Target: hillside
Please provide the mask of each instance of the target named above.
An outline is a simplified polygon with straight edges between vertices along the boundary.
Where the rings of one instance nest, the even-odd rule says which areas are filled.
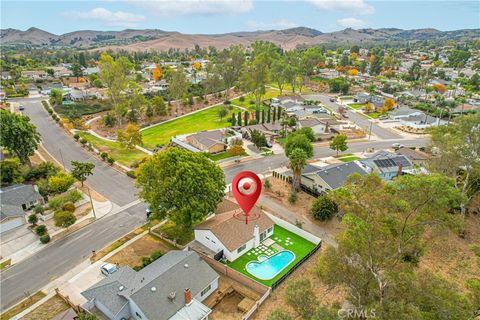
[[[371,29],[360,29],[356,30],[349,28],[339,31],[328,33],[323,33],[315,29],[300,27],[282,30],[257,31],[249,32],[238,32],[222,34],[206,35],[197,34],[193,35],[154,29],[137,30],[129,29],[121,31],[103,31],[83,30],[57,35],[33,27],[25,31],[14,29],[0,29],[0,41],[2,45],[63,46],[90,49],[100,47],[108,47],[115,50],[121,48],[129,51],[148,50],[167,50],[171,48],[176,48],[180,49],[193,48],[197,45],[203,47],[214,46],[220,50],[233,44],[240,44],[248,46],[255,41],[260,40],[270,41],[288,50],[301,45],[313,45],[329,43],[371,43],[388,41],[393,42],[435,40],[461,40],[478,38],[480,29],[449,31],[440,31],[433,29],[402,30],[393,28]]]

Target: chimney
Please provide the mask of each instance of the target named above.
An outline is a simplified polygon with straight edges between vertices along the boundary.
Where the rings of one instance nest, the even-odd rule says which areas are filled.
[[[397,176],[401,176],[402,175],[403,165],[404,164],[400,164],[398,167]]]
[[[184,292],[185,300],[185,304],[188,305],[190,304],[192,300],[191,293],[190,289],[188,288],[186,288]]]
[[[329,124],[327,120],[326,122],[325,129],[324,133],[329,133]]]
[[[260,230],[258,225],[255,225],[254,230],[254,235],[253,233],[254,239],[254,246],[255,248],[259,246],[260,244]]]

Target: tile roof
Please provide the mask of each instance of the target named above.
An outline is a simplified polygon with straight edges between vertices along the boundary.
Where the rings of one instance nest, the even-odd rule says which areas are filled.
[[[194,228],[197,230],[210,230],[222,243],[228,250],[232,251],[238,248],[253,238],[254,230],[255,226],[258,225],[261,233],[274,225],[274,222],[269,217],[256,207],[254,207],[250,213],[251,215],[256,214],[260,215],[258,219],[247,223],[236,218],[234,214],[240,212],[240,209],[234,210],[213,216],[213,217],[201,223]]]

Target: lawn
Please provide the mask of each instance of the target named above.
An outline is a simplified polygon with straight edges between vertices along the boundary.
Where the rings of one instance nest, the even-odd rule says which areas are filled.
[[[335,155],[332,157],[336,158],[340,158],[349,156],[353,156],[353,154],[351,153],[346,153],[344,154]]]
[[[374,111],[376,112],[365,113],[363,114],[367,117],[374,119],[376,119],[382,115],[380,112],[378,112]]]
[[[0,314],[0,320],[7,320],[23,311],[42,299],[46,296],[46,294],[40,291],[39,291],[34,294],[29,297],[31,298],[26,299],[20,303],[16,305],[7,311],[7,312]]]
[[[354,161],[360,159],[359,157],[355,156],[351,156],[347,157],[339,158],[340,161],[345,162],[349,162]]]
[[[358,109],[362,109],[364,108],[366,104],[364,103],[351,103],[353,104],[348,104],[348,107],[358,110]]]
[[[245,269],[246,264],[251,261],[258,261],[253,249],[247,252],[243,255],[232,262],[227,263],[228,266],[245,275],[265,285],[270,286],[274,283],[301,259],[314,249],[315,244],[275,224],[273,236],[269,237],[287,250],[292,251],[295,255],[294,261],[289,264],[288,267],[281,271],[277,276],[270,280],[262,280],[255,277]],[[293,245],[286,246],[285,243],[288,236]],[[276,252],[278,252],[271,246],[269,248]]]
[[[127,166],[130,166],[133,161],[139,161],[148,156],[147,154],[137,149],[128,150],[122,147],[119,142],[112,142],[101,139],[88,133],[82,132],[78,132],[81,138],[87,139],[94,147],[102,152],[106,152],[115,159],[115,161]]]
[[[96,103],[85,104],[87,103],[73,103],[71,104],[63,105],[58,105],[54,107],[55,111],[64,117],[68,118],[70,120],[82,117],[82,116],[96,113],[110,109],[108,105]]]
[[[237,98],[231,101],[232,104],[246,108],[250,112],[256,111],[255,110],[256,106],[254,102],[254,104],[250,104],[250,100],[255,101],[255,96],[251,93],[248,94],[244,96],[243,95],[244,101],[240,101],[240,98]],[[280,93],[279,90],[271,89],[272,88],[267,88],[265,93],[262,97],[261,99],[262,101],[277,97]],[[261,109],[263,109],[263,105],[261,105]]]
[[[158,227],[155,231],[165,235],[163,236],[173,241],[176,240],[178,244],[183,245],[185,245],[190,242],[194,239],[194,232],[193,230],[187,231],[182,230],[178,228],[177,227],[175,223],[171,221],[169,221],[164,224]]]
[[[11,265],[11,259],[9,259],[1,263],[0,264],[0,270],[4,270],[2,269],[6,268]]]
[[[229,152],[220,152],[222,153],[212,154],[207,153],[206,156],[212,160],[215,161],[217,161],[230,158],[233,157]]]
[[[238,112],[242,110],[235,108],[228,112],[230,113],[222,119],[219,118],[218,113],[220,109],[225,108],[225,106],[216,106],[175,120],[158,125],[142,131],[143,142],[145,147],[149,149],[153,149],[158,145],[162,145],[170,142],[170,138],[177,135],[192,133],[206,130],[210,130],[224,128],[230,126],[231,124],[230,120],[232,112]]]
[[[62,312],[66,310],[70,307],[62,298],[57,295],[55,295],[44,303],[42,304],[24,317],[21,319],[30,320],[48,320],[53,319],[57,315]]]

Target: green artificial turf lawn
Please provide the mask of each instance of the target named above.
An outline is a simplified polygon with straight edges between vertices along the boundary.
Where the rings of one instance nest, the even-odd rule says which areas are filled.
[[[82,132],[78,132],[81,138],[84,138],[94,146],[94,147],[102,152],[106,152],[116,161],[123,165],[130,166],[133,161],[139,161],[148,156],[149,155],[135,148],[131,150],[126,149],[121,146],[119,142],[112,142],[101,139],[88,133]]]
[[[359,157],[355,156],[349,156],[351,157],[347,157],[339,158],[340,161],[345,162],[349,162],[360,159]]]
[[[190,133],[194,133],[200,131],[218,129],[228,127],[232,124],[229,120],[231,117],[232,112],[237,113],[242,110],[234,107],[221,121],[218,115],[219,110],[227,106],[216,106],[175,120],[158,125],[142,131],[143,142],[145,147],[149,149],[154,149],[156,146],[168,143],[173,136]]]
[[[294,261],[289,264],[288,267],[281,271],[277,276],[270,280],[262,280],[255,277],[245,269],[246,264],[251,261],[258,261],[256,256],[252,253],[252,250],[246,252],[234,261],[226,263],[228,266],[245,275],[267,286],[271,286],[282,276],[286,273],[301,259],[314,249],[315,244],[275,224],[273,236],[269,237],[286,250],[292,251],[295,255]],[[287,237],[290,237],[290,241],[293,242],[293,245],[285,246],[285,241]],[[280,238],[282,242],[278,242],[275,237]],[[270,249],[277,252],[271,245]],[[251,255],[247,255],[250,251]]]
[[[355,109],[361,109],[365,107],[367,105],[364,103],[351,103],[353,104],[349,104],[348,107]]]

